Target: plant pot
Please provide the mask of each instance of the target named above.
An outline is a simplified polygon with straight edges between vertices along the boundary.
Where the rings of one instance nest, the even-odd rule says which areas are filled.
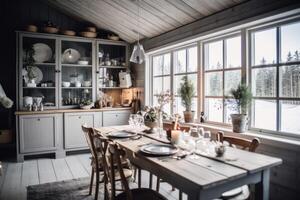
[[[233,128],[233,132],[240,133],[242,133],[246,131],[247,117],[247,115],[243,114],[231,114],[231,119]]]
[[[152,121],[144,121],[145,126],[149,127],[151,129],[144,131],[147,133],[155,133],[156,131],[157,126],[158,128],[158,121],[150,122]]]
[[[186,123],[193,123],[194,122],[194,118],[195,112],[193,111],[184,111],[184,119]]]

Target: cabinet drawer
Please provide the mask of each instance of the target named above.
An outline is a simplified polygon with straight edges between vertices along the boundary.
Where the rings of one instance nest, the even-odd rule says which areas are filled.
[[[43,151],[54,150],[58,147],[59,133],[61,133],[61,123],[58,121],[63,119],[57,115],[31,115],[29,116],[20,116],[19,121],[20,145],[20,152],[23,153],[36,152]]]
[[[106,111],[108,112],[103,112],[103,126],[108,126],[123,125],[127,125],[128,123],[129,116],[131,113],[131,111]]]
[[[82,125],[86,125],[89,127],[99,127],[102,125],[101,121],[102,117],[102,113],[99,113],[87,112],[85,113],[66,113],[64,117],[65,130],[64,139],[65,148],[68,149],[74,149],[87,148],[88,146],[85,136],[82,130]]]

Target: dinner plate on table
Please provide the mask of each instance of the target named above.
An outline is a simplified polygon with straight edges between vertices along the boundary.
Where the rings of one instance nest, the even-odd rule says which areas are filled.
[[[130,132],[126,131],[119,131],[115,132],[111,132],[107,134],[108,137],[115,138],[129,138],[137,136],[137,133]]]
[[[166,156],[176,154],[178,152],[178,148],[175,147],[171,145],[165,144],[147,144],[149,145],[142,146],[140,149],[140,151],[146,154],[157,156]]]

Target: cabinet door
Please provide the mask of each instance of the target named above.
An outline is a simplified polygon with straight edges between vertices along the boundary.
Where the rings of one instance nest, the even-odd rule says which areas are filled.
[[[131,113],[132,112],[125,110],[127,111],[109,111],[103,112],[103,126],[108,126],[123,125],[127,125],[128,123],[129,116]]]
[[[59,121],[60,120],[62,121],[62,116],[58,115],[31,115],[27,116],[20,116],[19,118],[20,148],[20,152],[23,153],[38,152],[42,151],[57,150],[59,143],[59,135],[62,134],[62,122]]]
[[[82,130],[81,126],[85,124],[86,125],[90,127],[101,127],[102,123],[102,113],[84,112],[80,113],[66,113],[64,119],[65,129],[64,140],[65,148],[68,149],[83,149],[88,147],[85,136]]]

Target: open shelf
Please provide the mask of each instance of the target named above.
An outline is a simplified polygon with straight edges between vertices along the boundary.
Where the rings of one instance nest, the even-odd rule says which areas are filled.
[[[129,67],[123,66],[99,66],[99,68],[107,68],[114,69],[112,68],[119,69],[125,69]]]
[[[129,87],[99,87],[99,89],[127,89],[131,87]]]
[[[62,89],[92,89],[92,87],[62,87]]]

